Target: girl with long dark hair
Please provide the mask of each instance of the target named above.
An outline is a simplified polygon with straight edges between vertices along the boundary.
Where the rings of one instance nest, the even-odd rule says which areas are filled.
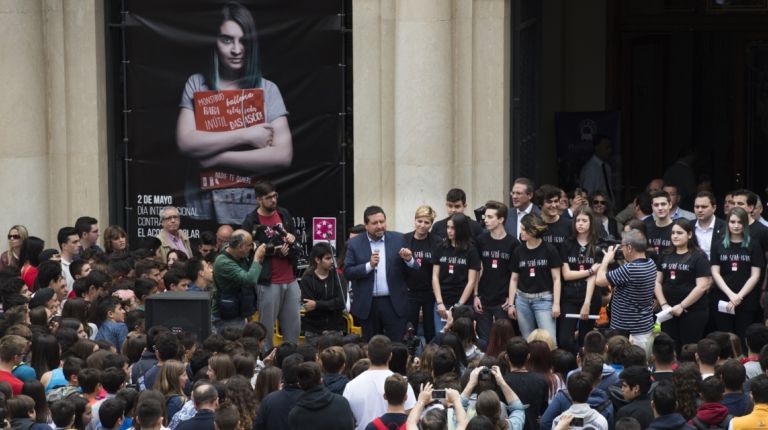
[[[657,275],[655,292],[656,298],[663,310],[671,309],[672,319],[662,323],[662,330],[672,336],[679,351],[681,345],[698,342],[703,336],[709,313],[709,305],[705,295],[712,282],[710,264],[706,255],[699,249],[692,222],[680,217],[672,223],[671,234],[672,246],[661,253],[657,266]]]
[[[597,247],[599,227],[595,221],[594,215],[591,209],[585,206],[575,210],[571,230],[571,235],[561,247],[563,286],[561,294],[561,314],[558,324],[558,344],[563,348],[573,353],[577,353],[579,346],[583,344],[585,335],[594,328],[594,320],[588,319],[589,315],[598,315],[601,304],[601,295],[595,285],[596,273],[602,259],[602,254]],[[578,314],[581,319],[565,318],[564,314]],[[577,342],[574,336],[577,326],[579,334]]]
[[[436,331],[441,331],[447,319],[447,310],[456,305],[465,305],[473,294],[476,278],[481,265],[480,257],[472,241],[469,219],[461,213],[451,215],[447,223],[447,237],[436,250],[433,261],[432,287],[436,302],[434,319]]]
[[[210,65],[206,73],[196,73],[188,78],[183,92],[177,124],[177,145],[183,155],[198,160],[203,169],[214,168],[261,174],[291,165],[293,151],[292,135],[287,120],[287,111],[279,88],[272,82],[262,77],[256,25],[252,15],[246,7],[236,2],[229,2],[224,5],[212,31],[216,34],[210,56]],[[264,119],[244,124],[244,128],[238,128],[221,131],[209,131],[198,128],[196,123],[195,102],[196,94],[205,91],[244,90],[259,89],[263,90]],[[186,195],[188,205],[198,208],[197,218],[213,219],[213,202],[219,193],[224,198],[239,189],[244,195],[249,187],[245,182],[236,184],[227,189],[211,186],[201,190],[199,185],[208,183],[209,176],[200,171],[198,177],[188,184]],[[239,208],[216,207],[216,217],[220,223],[240,223],[244,216]],[[243,111],[244,123],[247,115]]]

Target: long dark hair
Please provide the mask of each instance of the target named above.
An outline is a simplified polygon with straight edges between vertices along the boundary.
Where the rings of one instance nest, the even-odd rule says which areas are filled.
[[[679,218],[673,221],[672,226],[678,226],[683,229],[686,233],[691,234],[691,236],[687,243],[687,247],[689,252],[700,250],[698,243],[697,238],[694,231],[694,225],[688,219],[684,218]],[[672,245],[670,251],[670,252],[674,252],[674,245]],[[748,228],[748,225],[745,227]]]
[[[237,82],[239,88],[262,88],[262,79],[259,56],[256,26],[252,15],[246,7],[236,2],[229,2],[222,7],[221,13],[212,30],[216,36],[213,46],[211,64],[206,81],[211,90],[219,90],[220,75],[218,55],[216,41],[217,43],[220,26],[227,21],[232,21],[238,24],[242,30],[244,35],[243,40],[245,52],[244,51],[245,66]]]
[[[34,236],[30,236],[25,240],[23,241],[19,257],[19,266],[21,267],[27,262],[34,267],[39,266],[39,257],[44,249],[45,243],[42,239]]]
[[[449,220],[453,223],[454,229],[454,238],[452,243],[446,236],[445,245],[450,246],[452,245],[456,250],[465,251],[469,249],[473,242],[470,227],[469,218],[460,213],[452,214]]]
[[[573,216],[573,220],[571,224],[571,238],[574,242],[578,242],[578,233],[576,229],[576,220],[579,215],[584,215],[589,219],[590,225],[587,235],[588,239],[586,254],[594,257],[595,253],[595,246],[599,237],[597,226],[595,220],[594,213],[588,206],[581,206],[574,211]]]
[[[59,367],[60,361],[60,347],[56,337],[50,334],[40,334],[32,338],[31,349],[31,367],[35,369],[38,379],[46,372]]]

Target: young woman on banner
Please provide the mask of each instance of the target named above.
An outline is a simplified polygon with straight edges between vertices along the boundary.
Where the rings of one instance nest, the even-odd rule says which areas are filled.
[[[558,321],[558,345],[562,348],[576,354],[587,333],[594,328],[595,321],[588,319],[589,315],[599,315],[602,300],[599,290],[595,285],[596,274],[603,257],[602,251],[598,250],[597,245],[599,226],[590,207],[583,206],[575,210],[571,237],[567,239],[561,248],[563,287],[561,295],[561,315]],[[580,319],[564,317],[567,314],[578,314]],[[579,337],[576,343],[574,335],[578,324]]]
[[[555,246],[542,240],[543,235],[547,228],[541,218],[535,214],[527,214],[521,220],[521,240],[523,244],[515,249],[511,261],[512,274],[509,287],[508,316],[513,319],[517,319],[522,336],[526,338],[534,330],[538,328],[545,329],[555,340],[556,336],[555,321],[560,315],[561,273],[562,260]]]
[[[223,7],[215,28],[216,39],[212,49],[209,68],[205,73],[196,73],[188,78],[182,96],[177,124],[177,145],[182,154],[198,161],[204,171],[189,180],[185,194],[191,217],[197,219],[213,219],[214,212],[219,223],[239,224],[253,208],[254,197],[249,177],[255,174],[261,175],[291,165],[293,153],[292,135],[287,120],[287,111],[278,86],[261,76],[256,28],[253,17],[247,8],[236,2],[230,2]],[[238,126],[223,119],[228,106],[218,104],[205,106],[195,104],[196,93],[208,91],[243,90],[262,89],[264,118],[248,121],[244,105],[240,105],[243,123]],[[222,114],[212,122],[223,126],[210,131],[201,130],[202,117],[213,112]],[[222,175],[219,169],[225,169],[225,173],[237,173],[237,175]],[[222,100],[214,96],[211,100]]]
[[[436,332],[441,332],[447,320],[447,313],[453,306],[468,304],[470,300],[481,264],[480,256],[473,242],[470,227],[469,219],[464,215],[459,213],[451,216],[447,222],[447,237],[435,250],[433,256],[432,288],[435,298],[435,310],[434,315]]]
[[[671,237],[672,246],[661,252],[657,265],[657,277],[655,291],[656,299],[663,310],[670,310],[672,318],[662,324],[662,330],[674,339],[678,351],[685,344],[698,342],[703,336],[709,314],[709,306],[706,294],[712,282],[710,264],[706,255],[698,246],[692,223],[683,217],[672,222]]]
[[[734,207],[728,214],[726,231],[723,240],[713,243],[710,260],[713,281],[717,287],[713,289],[710,295],[710,310],[718,330],[733,333],[744,340],[747,328],[753,321],[753,315],[759,307],[760,289],[756,288],[760,275],[761,268],[765,267],[763,253],[759,243],[751,239],[747,212],[742,207]],[[724,303],[725,309],[721,308],[720,302]]]

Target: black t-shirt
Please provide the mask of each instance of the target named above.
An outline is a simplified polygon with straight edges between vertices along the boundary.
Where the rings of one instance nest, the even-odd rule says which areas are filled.
[[[589,270],[595,263],[601,263],[603,256],[603,252],[596,250],[594,244],[592,247],[580,245],[577,240],[571,239],[567,239],[560,250],[561,257],[564,264],[568,264],[569,269],[573,271]],[[563,285],[561,297],[576,301],[583,301],[586,293],[587,278],[568,281],[563,281]],[[595,287],[596,293],[599,289]]]
[[[539,429],[538,420],[547,408],[549,391],[549,386],[547,381],[542,375],[531,372],[510,372],[504,375],[505,381],[509,386],[518,396],[522,403],[529,406],[525,411],[526,415],[525,430],[535,430]]]
[[[423,239],[419,240],[414,237],[414,231],[404,235],[406,246],[411,250],[416,261],[421,266],[417,269],[408,269],[406,272],[406,283],[408,287],[409,293],[421,296],[433,294],[431,280],[432,280],[433,260],[434,251],[437,247],[439,241],[435,235],[430,233]]]
[[[748,247],[743,247],[741,242],[736,243],[731,242],[728,248],[724,247],[722,241],[718,241],[713,244],[711,251],[711,257],[710,261],[712,266],[719,266],[720,274],[726,284],[734,293],[738,293],[750,277],[752,267],[757,267],[762,270],[765,266],[763,251],[757,241],[751,241]],[[712,286],[713,293],[711,293],[721,300],[726,298],[725,294],[721,291],[717,285]],[[760,288],[757,286],[748,294],[751,296],[759,295]]]
[[[750,230],[750,234],[751,240],[760,245],[760,247],[764,252],[768,251],[768,227],[766,227],[759,222],[755,221],[749,226]],[[760,279],[759,280],[756,289],[760,289],[766,272],[764,265],[761,269]],[[764,258],[765,260],[765,253]]]
[[[557,222],[551,223],[547,223],[547,229],[541,237],[545,242],[553,244],[559,250],[564,242],[571,234],[572,219],[567,218],[560,216]]]
[[[475,270],[479,271],[481,267],[480,257],[475,246],[470,245],[468,249],[463,251],[457,250],[452,245],[442,244],[436,250],[434,256],[433,264],[440,267],[439,277],[441,294],[444,305],[448,308],[458,302],[468,282],[469,270]]]
[[[520,242],[509,234],[498,240],[491,237],[490,232],[486,231],[478,237],[478,249],[482,262],[483,271],[478,286],[478,292],[483,306],[497,306],[503,304],[508,295],[511,272],[510,264],[513,252]]]
[[[530,249],[523,243],[515,249],[511,262],[511,270],[519,275],[517,289],[525,293],[531,293],[553,292],[553,282],[551,269],[555,268],[559,269],[562,264],[560,256],[554,245],[543,241],[539,246],[534,249]]]
[[[447,222],[450,217],[447,217],[434,223],[431,229],[431,233],[436,235],[441,241],[447,238]],[[479,223],[473,219],[468,217],[468,222],[469,220],[471,235],[475,240],[484,230],[483,226]]]
[[[657,270],[663,273],[662,286],[662,290],[667,303],[672,306],[679,304],[696,287],[696,278],[711,276],[711,270],[709,261],[703,251],[697,250],[690,250],[684,254],[679,254],[675,252],[662,254],[657,265]],[[707,301],[705,295],[687,309],[694,310],[699,310],[707,307]]]
[[[651,217],[650,220],[646,225],[647,229],[647,237],[649,246],[653,248],[657,254],[661,254],[666,249],[672,246],[671,239],[671,233],[673,224],[663,227],[658,227]]]

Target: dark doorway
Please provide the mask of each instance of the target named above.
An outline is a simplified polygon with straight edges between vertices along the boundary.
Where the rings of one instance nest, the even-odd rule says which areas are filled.
[[[652,177],[663,177],[665,170],[689,147],[698,155],[693,166],[697,183],[710,181],[717,196],[722,197],[728,190],[746,186],[762,195],[768,180],[768,169],[762,169],[760,161],[768,154],[768,30],[768,9],[757,2],[731,2],[668,0],[650,2],[644,1],[608,2],[609,33],[607,59],[609,77],[607,108],[622,111],[623,179],[629,195],[641,189]]]

